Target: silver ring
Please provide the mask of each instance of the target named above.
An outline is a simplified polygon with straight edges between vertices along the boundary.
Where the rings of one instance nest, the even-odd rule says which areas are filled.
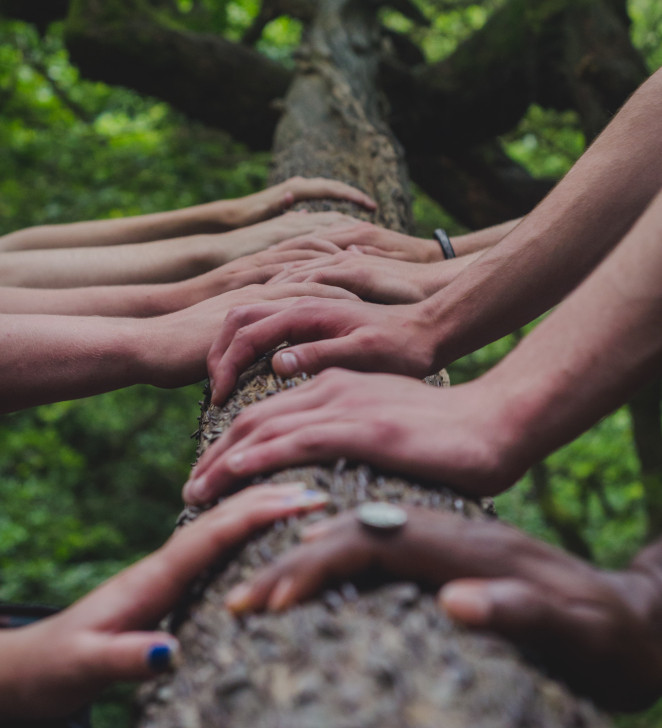
[[[364,526],[370,529],[381,531],[394,531],[399,529],[407,523],[407,513],[404,509],[386,502],[368,502],[360,505],[356,510],[356,515],[359,522]]]

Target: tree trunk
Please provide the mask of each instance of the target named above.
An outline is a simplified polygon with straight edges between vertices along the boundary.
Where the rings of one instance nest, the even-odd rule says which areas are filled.
[[[284,614],[255,615],[236,620],[222,607],[223,594],[236,583],[295,543],[302,524],[319,517],[312,515],[277,524],[239,550],[235,559],[204,579],[170,622],[182,643],[184,664],[173,675],[160,678],[142,690],[140,728],[326,728],[455,727],[459,728],[607,726],[606,721],[586,702],[580,701],[525,660],[514,647],[497,637],[458,629],[437,608],[434,597],[412,584],[388,584],[363,581],[346,584]],[[294,173],[331,176],[353,182],[378,198],[381,224],[407,230],[411,219],[401,151],[381,120],[382,103],[373,90],[377,69],[376,2],[343,0],[320,0],[300,62],[300,71],[288,94],[285,114],[276,134],[276,180]],[[465,500],[442,486],[431,489],[361,465],[351,466],[340,460],[333,469],[320,466],[292,469],[268,477],[276,481],[301,480],[332,495],[331,513],[353,507],[364,500],[387,500],[455,511],[469,518],[489,518],[483,505]],[[275,379],[265,358],[246,373],[223,408],[205,406],[201,420],[199,449],[204,450],[244,407],[301,381]],[[195,509],[186,509],[184,520],[195,517]]]

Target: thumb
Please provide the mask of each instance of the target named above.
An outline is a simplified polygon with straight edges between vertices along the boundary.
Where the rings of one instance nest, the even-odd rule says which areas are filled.
[[[351,363],[356,360],[357,353],[348,335],[337,339],[332,339],[307,343],[287,348],[276,353],[272,360],[272,367],[277,375],[286,378],[293,376],[300,373],[315,374],[327,368],[337,366],[356,370],[357,366]]]
[[[85,662],[90,674],[97,680],[104,683],[119,681],[136,681],[148,679],[155,675],[169,670],[176,666],[179,654],[179,643],[171,634],[160,632],[127,632],[118,634],[98,633],[94,634],[87,646],[88,653]]]
[[[543,593],[539,586],[517,579],[484,580],[478,579],[460,579],[452,582],[443,587],[439,593],[438,602],[451,618],[468,626],[494,630],[512,637],[524,637],[549,628],[550,617],[549,594]]]

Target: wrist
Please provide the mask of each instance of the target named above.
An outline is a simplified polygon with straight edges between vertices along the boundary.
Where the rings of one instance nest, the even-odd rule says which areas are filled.
[[[123,344],[124,358],[130,384],[149,384],[157,386],[167,386],[161,384],[162,371],[167,368],[167,362],[170,354],[167,342],[167,334],[164,330],[163,322],[174,314],[165,314],[152,317],[127,320],[127,325],[123,335]],[[170,341],[170,347],[175,346],[177,340],[174,336]]]
[[[228,200],[220,200],[213,203],[209,203],[209,209],[207,213],[211,219],[215,224],[218,231],[233,229],[246,225],[246,217],[243,205],[241,199],[230,199]]]
[[[416,238],[417,242],[422,246],[421,262],[430,264],[440,262],[446,259],[442,248],[436,237],[430,238]]]
[[[24,644],[25,628],[0,631],[0,654],[2,654],[2,661],[0,661],[0,724],[4,723],[3,719],[15,719],[26,718],[26,706],[22,694],[23,687],[20,682],[30,682],[22,678],[21,670],[29,656]]]

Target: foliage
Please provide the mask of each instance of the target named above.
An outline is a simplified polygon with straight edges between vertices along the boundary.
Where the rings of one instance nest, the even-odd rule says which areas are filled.
[[[179,507],[179,490],[194,452],[187,435],[194,429],[200,386],[173,392],[136,388],[77,402],[67,402],[0,417],[0,491],[4,506],[0,515],[0,599],[36,601],[65,605],[166,538]],[[0,234],[29,225],[135,214],[245,194],[265,185],[268,157],[249,153],[223,134],[189,121],[162,103],[121,89],[83,81],[69,63],[57,24],[42,38],[28,25],[0,21],[0,227]],[[560,543],[560,535],[551,524],[551,508],[562,514],[591,548],[598,563],[619,568],[641,544],[647,526],[643,490],[626,410],[621,410],[548,459],[545,508],[529,476],[496,503],[502,516],[538,536]],[[560,177],[583,151],[584,140],[575,115],[532,107],[519,125],[502,139],[508,153],[537,176]],[[429,60],[440,60],[483,23],[501,1],[419,0],[418,5],[431,22],[426,28],[389,9],[382,18],[393,31],[406,33],[421,46]],[[247,31],[260,9],[258,1],[177,0],[181,22],[191,29],[213,30],[237,39]],[[633,37],[644,53],[651,70],[662,65],[662,12],[656,0],[629,0]],[[258,45],[261,51],[279,60],[288,59],[299,40],[301,27],[296,20],[282,17],[269,23]],[[502,358],[518,341],[515,334],[459,361],[450,370],[454,382],[473,378]],[[461,228],[423,194],[416,193],[415,208],[421,235],[442,224],[455,233]],[[115,701],[99,721],[100,727],[129,725],[125,710]],[[622,722],[623,727],[644,728],[659,724],[659,712]]]

